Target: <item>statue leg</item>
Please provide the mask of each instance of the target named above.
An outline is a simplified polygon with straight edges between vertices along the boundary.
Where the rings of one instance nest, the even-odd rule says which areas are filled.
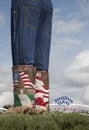
[[[50,5],[49,7],[47,6],[43,11],[40,17],[40,22],[37,35],[36,48],[36,67],[37,71],[35,80],[35,84],[37,88],[36,92],[35,90],[35,94],[36,108],[44,109],[43,108],[46,110],[49,110],[49,75],[48,77],[49,73],[48,71],[49,63],[49,56],[50,52],[51,38],[51,33],[52,21],[52,17],[53,9],[51,3],[48,5]],[[50,0],[46,1],[49,2],[49,1]]]
[[[34,89],[35,71],[35,48],[37,31],[38,27],[38,23],[41,10],[42,9],[37,6],[39,3],[34,0],[28,1],[30,0],[12,0],[11,15],[11,36],[12,52],[13,68],[12,66],[13,74],[14,94],[14,106],[25,106],[29,105],[33,102],[34,98],[34,93],[35,87]]]

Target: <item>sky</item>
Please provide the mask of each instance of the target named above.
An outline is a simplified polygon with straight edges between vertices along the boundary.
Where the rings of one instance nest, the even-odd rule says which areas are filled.
[[[52,0],[54,11],[53,11],[52,32],[51,46],[50,57],[49,71],[50,83],[50,102],[53,103],[56,98],[63,96],[67,96],[71,98],[76,104],[84,104],[89,105],[89,35],[89,0]],[[12,71],[12,62],[11,49],[10,22],[10,18],[11,0],[0,0],[0,106],[11,104],[13,104],[13,90]]]

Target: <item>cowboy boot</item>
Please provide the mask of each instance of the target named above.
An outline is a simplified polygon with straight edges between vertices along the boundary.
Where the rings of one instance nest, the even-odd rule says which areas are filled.
[[[41,109],[45,111],[48,111],[49,109],[49,79],[48,72],[46,71],[38,71],[36,72],[35,83],[35,96],[34,94],[35,98],[35,105],[36,109],[40,109],[39,110]]]
[[[31,102],[34,102],[34,88],[35,84],[34,86],[35,80],[35,70],[33,66],[29,65],[17,65],[19,66],[14,66],[12,69],[13,73],[13,77],[14,93],[14,104],[15,108],[17,106],[29,106],[33,103]]]

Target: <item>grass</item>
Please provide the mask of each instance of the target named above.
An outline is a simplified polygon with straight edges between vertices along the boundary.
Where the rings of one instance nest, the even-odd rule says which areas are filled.
[[[85,115],[83,115],[76,113],[63,113],[56,111],[57,112],[44,113],[40,115],[32,115],[34,116],[26,114],[25,115],[23,114],[14,114],[0,115],[0,130],[89,130],[89,116]]]

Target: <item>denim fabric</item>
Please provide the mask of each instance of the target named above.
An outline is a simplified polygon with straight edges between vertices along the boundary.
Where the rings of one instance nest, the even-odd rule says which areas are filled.
[[[11,36],[12,50],[12,54],[13,66],[20,65],[32,65],[36,66],[37,69],[42,70],[48,70],[49,64],[49,59],[51,40],[51,35],[52,21],[53,7],[51,1],[52,0],[12,0],[11,7]]]

